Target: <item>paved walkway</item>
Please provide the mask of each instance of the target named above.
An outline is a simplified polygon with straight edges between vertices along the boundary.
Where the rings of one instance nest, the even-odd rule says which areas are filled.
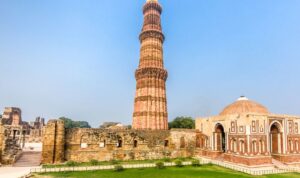
[[[0,167],[0,178],[19,178],[26,175],[30,173],[30,169],[35,168],[39,168],[37,167]]]

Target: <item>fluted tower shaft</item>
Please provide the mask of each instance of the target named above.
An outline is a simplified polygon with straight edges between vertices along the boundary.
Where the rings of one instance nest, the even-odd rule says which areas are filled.
[[[161,18],[162,8],[157,0],[147,0],[147,1],[143,8],[144,20],[142,31],[139,38],[141,43],[140,54],[140,62],[135,74],[136,80],[137,82],[133,118],[133,123],[132,125],[133,129],[168,130],[168,114],[167,109],[166,88],[167,72],[164,68],[163,57],[163,47],[164,37],[161,26]]]

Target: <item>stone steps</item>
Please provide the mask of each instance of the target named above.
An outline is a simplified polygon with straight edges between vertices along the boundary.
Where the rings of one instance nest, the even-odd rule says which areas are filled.
[[[41,162],[41,152],[23,152],[20,157],[14,164],[13,166],[16,167],[26,167],[39,166]]]
[[[272,161],[273,165],[277,167],[279,169],[285,169],[289,167],[285,164],[275,159],[272,159]]]

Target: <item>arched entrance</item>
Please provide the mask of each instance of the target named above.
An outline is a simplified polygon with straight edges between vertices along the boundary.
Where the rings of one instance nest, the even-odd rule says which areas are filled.
[[[217,124],[215,128],[215,135],[214,140],[215,138],[215,149],[216,151],[225,152],[225,147],[226,143],[225,136],[224,128],[221,124]]]
[[[272,124],[270,128],[270,150],[271,154],[280,154],[282,153],[281,148],[282,142],[281,131],[281,127],[279,123],[276,122]]]

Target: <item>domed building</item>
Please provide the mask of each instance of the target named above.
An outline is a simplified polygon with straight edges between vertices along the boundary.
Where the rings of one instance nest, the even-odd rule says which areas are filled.
[[[205,118],[198,118],[196,121],[196,128],[200,133],[197,137],[197,143],[200,148],[199,154],[203,156],[214,158],[218,158],[227,161],[251,166],[262,165],[268,165],[272,164],[272,159],[275,159],[285,163],[300,163],[300,132],[299,134],[300,117],[284,115],[277,115],[273,114],[264,106],[243,96],[238,99],[238,100],[224,108],[222,112],[217,116]]]

